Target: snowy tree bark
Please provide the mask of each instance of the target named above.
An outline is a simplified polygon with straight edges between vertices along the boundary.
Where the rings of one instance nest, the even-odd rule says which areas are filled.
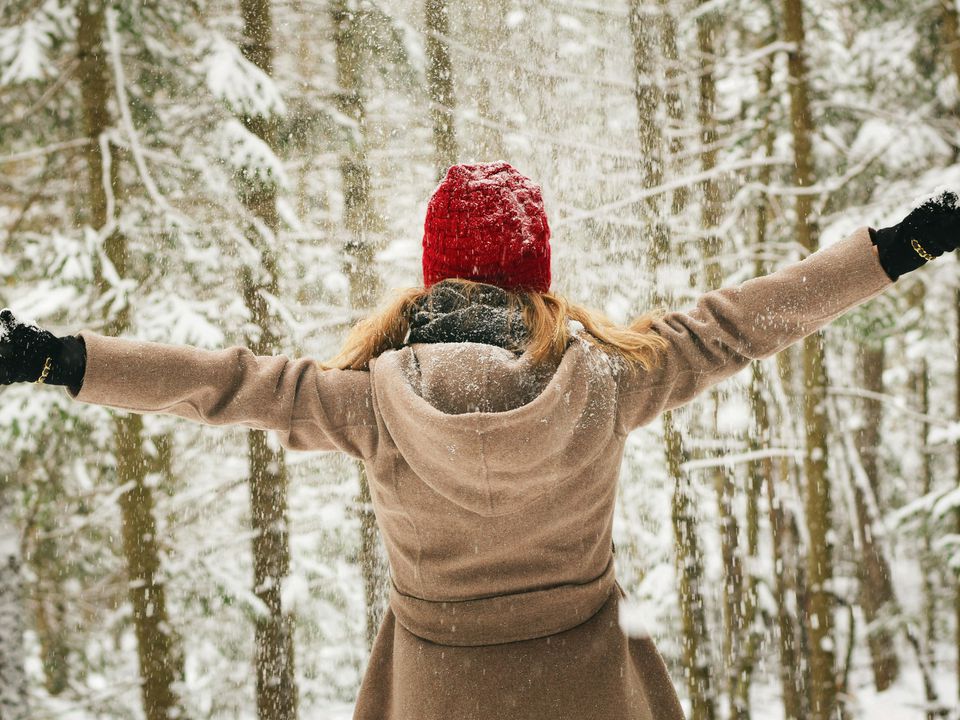
[[[23,641],[24,624],[25,618],[23,588],[20,569],[20,535],[12,513],[13,501],[9,487],[5,487],[5,482],[0,479],[0,720],[27,720],[30,716],[28,709],[26,679],[24,670],[25,652]]]
[[[960,86],[960,19],[955,0],[940,0],[944,45],[949,57],[950,68],[957,84]],[[957,672],[956,670],[957,699],[960,703],[960,566],[954,573],[953,608],[955,627],[955,636],[954,640]],[[956,387],[955,408],[956,415],[960,416],[960,364],[957,365],[955,380]],[[955,452],[955,470],[957,487],[960,488],[960,442],[957,442]],[[956,291],[957,331],[960,332],[960,288]],[[960,533],[960,507],[955,512],[955,532]],[[957,338],[957,351],[960,352],[960,333]],[[960,116],[960,103],[955,109],[957,115]]]
[[[833,720],[836,706],[835,650],[833,609],[833,554],[831,536],[831,499],[830,478],[827,471],[827,441],[828,425],[826,409],[827,381],[822,331],[803,339],[803,378],[804,384],[803,413],[806,442],[804,460],[806,521],[809,540],[807,564],[808,604],[805,609],[809,630],[811,720]],[[783,0],[784,38],[792,46],[788,53],[788,66],[790,98],[790,115],[794,148],[794,181],[800,192],[796,195],[795,210],[796,215],[795,240],[810,253],[817,249],[816,228],[810,189],[815,180],[812,149],[813,117],[810,106],[805,54],[804,0]]]
[[[664,174],[664,140],[661,124],[663,94],[658,81],[659,73],[657,62],[658,41],[657,34],[658,26],[655,22],[663,11],[658,8],[651,9],[648,5],[640,0],[630,0],[629,13],[629,25],[632,37],[634,90],[634,99],[637,110],[637,123],[639,147],[642,159],[640,168],[643,188],[655,188],[662,182]],[[659,196],[653,196],[647,202],[647,209],[650,215],[650,223],[655,226],[660,221],[661,203]]]
[[[29,559],[31,568],[37,577],[33,601],[33,629],[36,633],[44,679],[44,687],[51,696],[59,695],[68,687],[69,671],[69,644],[62,584],[63,569],[58,561],[63,555],[56,539],[49,538],[34,539]],[[44,524],[45,529],[53,524]]]
[[[760,498],[764,487],[775,482],[773,458],[766,457],[751,462],[749,468],[747,494],[747,575],[744,598],[744,629],[747,634],[747,648],[737,672],[732,710],[740,708],[733,717],[749,718],[749,693],[759,641],[756,626],[758,605],[757,588],[759,581]],[[748,448],[757,452],[770,448],[773,443],[767,400],[763,392],[764,382],[763,365],[755,361],[752,365],[749,395],[752,419],[752,429],[747,435]],[[766,241],[767,227],[767,204],[764,198],[757,207],[756,230],[757,249],[761,254]],[[755,275],[760,276],[767,272],[763,262],[759,257],[755,264]],[[775,562],[780,559],[775,550]],[[784,706],[788,705],[784,696]]]
[[[113,416],[117,486],[130,488],[119,497],[124,555],[127,563],[128,591],[137,642],[143,704],[147,720],[168,720],[181,714],[173,686],[181,671],[167,615],[165,588],[162,576],[152,491],[146,483],[146,464],[142,445],[143,421],[140,415],[118,413]],[[92,0],[76,4],[79,72],[84,133],[89,142],[85,147],[87,178],[90,205],[89,224],[98,231],[108,233],[104,242],[106,255],[119,278],[129,278],[127,240],[119,230],[107,228],[115,219],[109,215],[108,189],[119,196],[118,162],[102,155],[103,149],[110,150],[104,135],[111,125],[108,104],[110,93],[108,65],[104,44],[106,6]],[[129,327],[129,307],[125,305],[106,320],[105,331],[111,335],[122,335]],[[98,267],[96,273],[99,293],[106,293],[111,288]]]
[[[779,462],[776,481],[767,484],[767,500],[772,544],[771,548],[774,567],[781,570],[774,573],[773,591],[777,609],[777,634],[780,658],[780,674],[783,697],[785,720],[805,720],[807,716],[806,678],[800,663],[803,643],[795,625],[795,614],[801,599],[794,573],[798,570],[799,558],[795,551],[796,540],[783,500],[776,490],[778,483],[782,486],[787,486],[789,473],[786,460]]]
[[[258,615],[255,624],[255,651],[257,708],[259,720],[294,720],[298,715],[298,690],[294,668],[293,620],[282,607],[283,584],[289,573],[290,554],[287,497],[287,471],[284,451],[273,444],[265,431],[248,430],[249,485],[251,516],[254,533],[252,548],[254,567],[253,591],[268,610],[266,615]],[[279,272],[276,251],[276,237],[280,228],[275,184],[252,177],[239,178],[239,195],[245,206],[262,223],[262,227],[249,227],[247,233],[252,245],[259,250],[259,267],[245,266],[241,272],[242,295],[255,331],[246,341],[249,348],[257,355],[277,354],[280,349],[280,337],[267,298],[279,296]],[[273,73],[272,22],[270,0],[240,0],[243,29],[242,52],[248,60],[269,76]],[[272,149],[277,148],[274,118],[250,114],[242,118],[246,128]]]
[[[705,605],[702,591],[703,563],[696,518],[690,498],[689,479],[680,467],[686,457],[680,431],[675,427],[672,411],[662,415],[665,453],[668,473],[673,482],[672,519],[682,632],[683,663],[691,706],[691,720],[711,720],[716,716],[712,694],[712,677],[708,651]],[[657,17],[665,8],[650,11],[638,0],[630,0],[630,26],[633,43],[635,99],[637,109],[639,146],[642,159],[640,169],[643,188],[657,187],[663,181],[665,140],[661,124],[663,95],[658,82],[658,30],[672,35],[665,43],[675,45],[672,23],[656,23]],[[646,203],[650,242],[647,258],[648,273],[655,278],[661,264],[669,257],[669,235],[663,219],[666,215],[661,195],[653,195]],[[655,290],[652,305],[660,305],[670,301]]]
[[[960,85],[960,17],[954,0],[940,0],[944,45],[949,57],[950,68],[956,82]],[[960,702],[960,566],[954,573],[953,586],[953,609],[955,629],[954,644],[957,670],[956,675],[957,697]],[[955,375],[955,412],[960,416],[960,366],[958,364]],[[957,442],[955,448],[955,472],[957,485],[960,489],[960,442]],[[955,307],[958,307],[956,320],[958,333],[960,330],[960,290],[957,290]],[[954,512],[955,532],[960,533],[960,507]],[[960,117],[960,103],[955,109],[955,113]],[[960,351],[960,334],[958,337],[958,351]]]
[[[955,571],[954,582],[954,601],[953,605],[955,626],[955,635],[954,640],[957,670],[957,699],[960,704],[960,567]],[[960,357],[960,287],[955,292],[956,332],[958,357]],[[955,393],[954,404],[956,416],[960,417],[960,363],[955,374]],[[955,445],[955,472],[957,488],[960,488],[960,440]],[[960,508],[954,511],[955,527],[955,532],[960,535]]]
[[[802,720],[805,716],[805,683],[798,663],[799,649],[796,613],[796,553],[791,550],[790,536],[781,497],[778,492],[778,483],[786,483],[788,472],[785,459],[776,464],[771,457],[751,464],[751,492],[757,489],[757,483],[762,483],[760,490],[766,488],[767,510],[770,528],[770,550],[775,572],[771,583],[776,614],[775,634],[780,655],[779,672],[785,720]],[[764,373],[762,364],[755,362],[752,369],[750,402],[757,442],[772,441],[783,433],[774,433],[769,414],[770,408],[762,393]],[[756,229],[757,250],[761,258],[765,246],[769,241],[769,203],[765,198],[757,206]],[[773,78],[773,58],[762,64],[757,74],[760,98],[767,103],[772,100]],[[765,157],[773,156],[775,135],[770,118],[767,113],[762,130]],[[789,367],[787,350],[776,357],[776,376],[769,379],[770,384],[781,378],[783,365]],[[762,187],[770,183],[771,167],[765,164],[756,173]],[[768,270],[758,256],[755,275],[763,275]],[[748,544],[753,530],[748,526]],[[774,37],[767,37],[763,44],[768,44]],[[754,610],[758,599],[753,595]],[[749,556],[757,557],[752,550]],[[756,593],[755,583],[750,583]]]
[[[880,538],[875,537],[874,528],[879,520],[870,509],[879,506],[879,485],[877,456],[880,445],[880,426],[882,419],[882,402],[866,399],[864,403],[864,426],[858,434],[858,455],[871,486],[865,488],[859,483],[853,482],[854,501],[857,518],[856,530],[860,544],[860,602],[867,625],[868,639],[875,685],[879,692],[891,687],[899,675],[899,660],[889,624],[892,609],[893,593],[890,569],[878,546]],[[878,394],[884,393],[883,374],[885,357],[882,340],[873,343],[866,338],[861,353],[861,366],[865,390]]]
[[[737,660],[731,692],[731,718],[750,719],[750,692],[761,639],[761,630],[758,620],[759,600],[758,596],[760,557],[760,502],[764,487],[771,487],[775,481],[773,457],[766,457],[749,463],[746,507],[747,569],[743,597],[743,631],[746,635],[743,651]],[[770,421],[770,410],[764,391],[765,380],[762,363],[754,362],[751,367],[751,378],[749,392],[752,422],[746,433],[746,444],[753,452],[768,449],[773,445],[773,434]],[[757,202],[755,221],[755,241],[757,256],[753,273],[758,277],[766,274],[767,268],[762,258],[768,238],[769,200],[765,196]],[[773,64],[769,60],[762,62],[757,75],[760,102],[769,102],[771,88]],[[774,134],[768,119],[764,124],[760,134],[764,157],[770,157],[773,153]],[[784,681],[784,698],[785,716],[790,720],[799,716],[789,714],[794,701],[787,689],[787,680],[795,690],[791,674],[782,671],[781,676]],[[757,173],[759,183],[764,186],[770,182],[771,169],[768,164],[760,167]],[[773,543],[775,567],[781,566],[782,558],[778,547]],[[778,607],[778,612],[785,616],[788,627],[792,627],[786,607]],[[761,45],[768,44],[769,38],[763,37]]]
[[[710,174],[716,168],[719,149],[719,137],[716,115],[716,84],[714,74],[716,51],[716,34],[720,27],[719,17],[710,0],[701,0],[696,18],[698,54],[701,66],[698,76],[698,119],[702,149],[700,153],[701,171],[709,177],[702,183],[701,227],[705,230],[699,247],[704,264],[704,280],[706,287],[712,289],[721,286],[722,270],[718,259],[722,243],[717,231],[723,220],[724,211],[719,180]],[[709,470],[717,499],[721,555],[723,563],[723,657],[725,681],[731,718],[749,714],[749,708],[740,704],[745,699],[737,694],[740,681],[743,625],[743,569],[739,546],[739,523],[733,509],[733,500],[736,490],[734,472],[722,464],[717,464]],[[716,424],[722,400],[720,390],[715,387],[709,391],[709,401],[712,406],[711,426],[704,430],[715,438],[721,434]]]
[[[948,52],[950,68],[956,79],[960,84],[960,17],[955,0],[939,0],[942,17],[942,28],[944,49]],[[960,113],[960,106],[956,109]]]
[[[472,152],[479,161],[491,161],[508,157],[504,142],[504,119],[501,107],[501,101],[504,90],[516,82],[517,69],[511,64],[496,66],[494,70],[464,72],[457,78],[462,89],[466,84],[466,92],[461,91],[461,97],[475,97],[476,107],[480,125],[461,141],[465,144],[472,137],[472,143],[463,147],[461,152],[468,155]],[[468,19],[469,34],[490,57],[498,58],[511,39],[510,30],[505,23],[510,7],[507,0],[486,0],[482,3],[459,4],[457,17]],[[489,59],[484,68],[492,67]]]
[[[425,0],[427,71],[427,81],[431,102],[430,112],[431,116],[438,178],[452,165],[456,164],[458,153],[454,119],[454,110],[455,100],[452,62],[446,38],[449,34],[449,6],[447,0]]]
[[[697,523],[689,492],[685,486],[688,481],[680,465],[687,458],[682,445],[682,436],[673,423],[672,412],[663,414],[665,449],[669,476],[675,480],[671,514],[676,552],[676,566],[678,578],[682,635],[682,655],[691,707],[690,720],[712,720],[717,716],[712,690],[713,682],[707,642],[709,636],[706,618],[706,608],[703,598],[703,559],[699,539]]]
[[[680,175],[683,169],[676,160],[683,152],[685,144],[681,132],[684,122],[684,104],[680,90],[684,68],[680,68],[680,56],[678,48],[676,19],[671,9],[671,0],[659,0],[658,27],[664,65],[664,79],[666,88],[663,94],[666,110],[667,125],[670,129],[669,150],[671,161],[671,174]],[[686,207],[689,199],[689,189],[681,184],[672,191],[670,211],[672,215],[680,215]]]
[[[935,646],[936,638],[938,581],[937,583],[938,562],[933,550],[935,527],[929,513],[923,513],[920,529],[922,546],[920,560],[922,599],[921,620],[924,661],[932,670],[937,668]],[[921,497],[929,497],[933,489],[932,465],[929,449],[929,423],[920,421],[918,444],[921,456],[919,493]],[[916,361],[916,366],[912,373],[912,383],[918,410],[923,416],[928,416],[930,411],[930,399],[927,360],[923,356]],[[926,294],[924,285],[916,281],[910,288],[909,296],[911,305],[922,311]],[[938,698],[928,695],[927,700],[932,703]]]
[[[339,112],[350,121],[350,141],[340,155],[340,170],[345,201],[344,220],[347,236],[344,248],[346,261],[344,270],[350,281],[350,304],[355,310],[369,310],[378,300],[380,293],[380,281],[374,265],[376,246],[374,234],[379,228],[380,222],[371,197],[371,175],[364,142],[365,107],[363,93],[364,50],[354,16],[345,0],[334,0],[330,5],[334,29],[336,68],[339,91],[336,100]],[[359,490],[355,505],[361,527],[361,546],[358,560],[363,578],[366,604],[366,632],[368,647],[372,646],[386,607],[389,576],[373,509],[368,480],[362,464],[357,463]]]

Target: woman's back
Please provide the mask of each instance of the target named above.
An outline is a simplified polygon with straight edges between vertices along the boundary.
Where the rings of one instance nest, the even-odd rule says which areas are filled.
[[[373,407],[381,433],[375,455],[368,460],[374,505],[387,541],[397,593],[430,601],[456,601],[553,589],[554,600],[603,576],[611,566],[611,534],[617,475],[625,436],[617,422],[615,364],[597,348],[577,338],[550,374],[503,348],[476,343],[419,344],[383,354],[370,365]],[[472,627],[464,616],[455,631],[446,625],[419,630],[451,644],[476,644],[524,639],[571,627],[586,618],[576,608],[567,616],[556,610],[536,626],[506,617],[498,627]],[[596,599],[582,608],[595,612],[606,596],[598,586]],[[477,404],[500,411],[470,411]],[[458,643],[457,634],[472,638]]]

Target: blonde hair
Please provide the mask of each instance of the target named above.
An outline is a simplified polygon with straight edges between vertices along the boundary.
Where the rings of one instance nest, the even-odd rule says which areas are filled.
[[[586,332],[586,340],[604,351],[649,370],[659,365],[660,353],[667,348],[667,341],[651,327],[653,322],[663,315],[663,309],[649,311],[625,327],[618,326],[601,313],[572,303],[558,294],[529,291],[505,291],[507,295],[507,308],[521,312],[527,331],[526,351],[534,364],[560,359],[573,335],[568,321],[580,322]],[[403,347],[408,332],[410,315],[419,302],[431,294],[431,288],[415,287],[398,291],[393,299],[378,311],[354,325],[338,354],[322,366],[327,369],[367,370],[371,359],[390,349]],[[459,289],[469,298],[483,284],[467,280],[456,279]]]

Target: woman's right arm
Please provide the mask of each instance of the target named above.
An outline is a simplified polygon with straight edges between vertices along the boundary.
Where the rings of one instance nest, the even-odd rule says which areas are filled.
[[[207,425],[235,425],[277,432],[282,447],[299,450],[339,450],[357,457],[369,457],[376,445],[376,421],[373,413],[369,373],[360,371],[326,370],[311,358],[292,360],[284,356],[258,356],[242,346],[213,351],[199,348],[109,337],[85,330],[77,338],[85,349],[85,367],[82,372],[82,384],[57,380],[75,400],[133,412],[170,414]],[[47,343],[38,354],[36,337],[12,350],[8,337],[0,341],[0,372],[3,382],[33,381],[43,355],[56,357],[60,347],[52,335],[34,328]]]
[[[87,349],[86,371],[79,393],[67,392],[77,400],[140,413],[165,413],[210,425],[235,425],[277,432],[282,447],[299,450],[340,450],[358,457],[369,456],[376,442],[376,421],[373,413],[369,372],[325,369],[309,357],[293,360],[283,356],[257,356],[247,348],[237,347],[213,351],[198,348],[108,337],[83,330],[79,335]]]

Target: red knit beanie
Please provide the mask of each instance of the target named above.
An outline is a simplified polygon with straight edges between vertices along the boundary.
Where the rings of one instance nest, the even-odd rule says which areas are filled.
[[[551,282],[550,263],[550,232],[539,187],[505,162],[470,165],[457,165],[450,168],[428,203],[423,240],[423,274],[426,288],[447,278],[461,278],[494,285],[509,290],[548,291]]]

